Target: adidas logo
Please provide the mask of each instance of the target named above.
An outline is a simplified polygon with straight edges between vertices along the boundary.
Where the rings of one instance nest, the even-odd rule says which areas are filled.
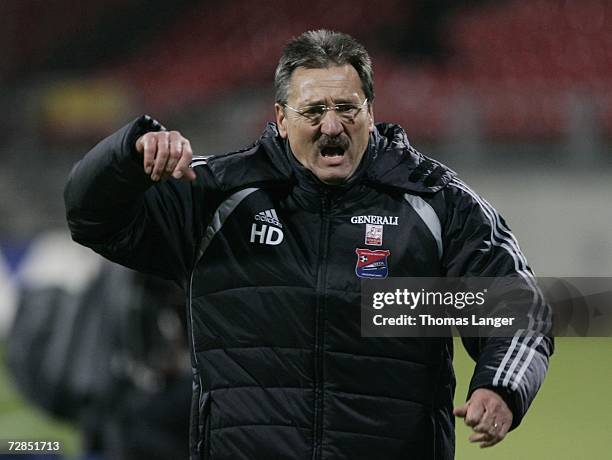
[[[269,223],[282,228],[282,225],[278,219],[275,209],[269,209],[269,210],[258,212],[254,217],[255,220]]]
[[[261,211],[254,215],[254,220],[257,221],[253,223],[251,229],[250,242],[269,245],[277,245],[283,242],[284,236],[282,229],[282,225],[279,220],[274,208],[269,210]]]

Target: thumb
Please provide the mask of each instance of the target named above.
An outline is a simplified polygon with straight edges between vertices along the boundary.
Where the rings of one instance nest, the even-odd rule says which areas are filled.
[[[183,172],[179,170],[175,170],[175,173],[173,173],[173,177],[174,177],[181,180],[185,182],[189,182],[195,180],[197,176],[195,172],[192,168],[188,168],[183,174]]]
[[[469,401],[464,404],[464,405],[457,407],[453,409],[453,413],[456,417],[460,417],[464,418],[467,414],[468,409],[469,405]]]
[[[144,153],[144,141],[143,139],[144,135],[142,135],[136,140],[135,144],[135,148],[138,153]]]

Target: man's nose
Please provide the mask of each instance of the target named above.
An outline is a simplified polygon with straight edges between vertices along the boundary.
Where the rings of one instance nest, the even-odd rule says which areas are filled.
[[[328,110],[324,115],[321,124],[321,133],[325,134],[331,137],[335,137],[344,131],[344,127],[338,115],[335,110]]]

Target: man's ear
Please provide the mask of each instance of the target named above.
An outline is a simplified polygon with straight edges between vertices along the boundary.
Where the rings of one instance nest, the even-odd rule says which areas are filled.
[[[287,139],[287,120],[284,108],[281,104],[275,103],[274,107],[275,109],[275,114],[276,122],[279,134],[283,139]]]
[[[367,117],[368,115],[368,128],[370,133],[374,132],[374,120],[373,109],[373,105],[371,102],[368,106]]]

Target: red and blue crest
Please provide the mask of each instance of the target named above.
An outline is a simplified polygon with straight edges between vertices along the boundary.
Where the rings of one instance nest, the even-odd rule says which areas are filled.
[[[390,254],[390,250],[378,250],[360,249],[356,249],[357,260],[355,272],[358,277],[365,278],[386,278],[388,275],[388,264],[387,259]]]

